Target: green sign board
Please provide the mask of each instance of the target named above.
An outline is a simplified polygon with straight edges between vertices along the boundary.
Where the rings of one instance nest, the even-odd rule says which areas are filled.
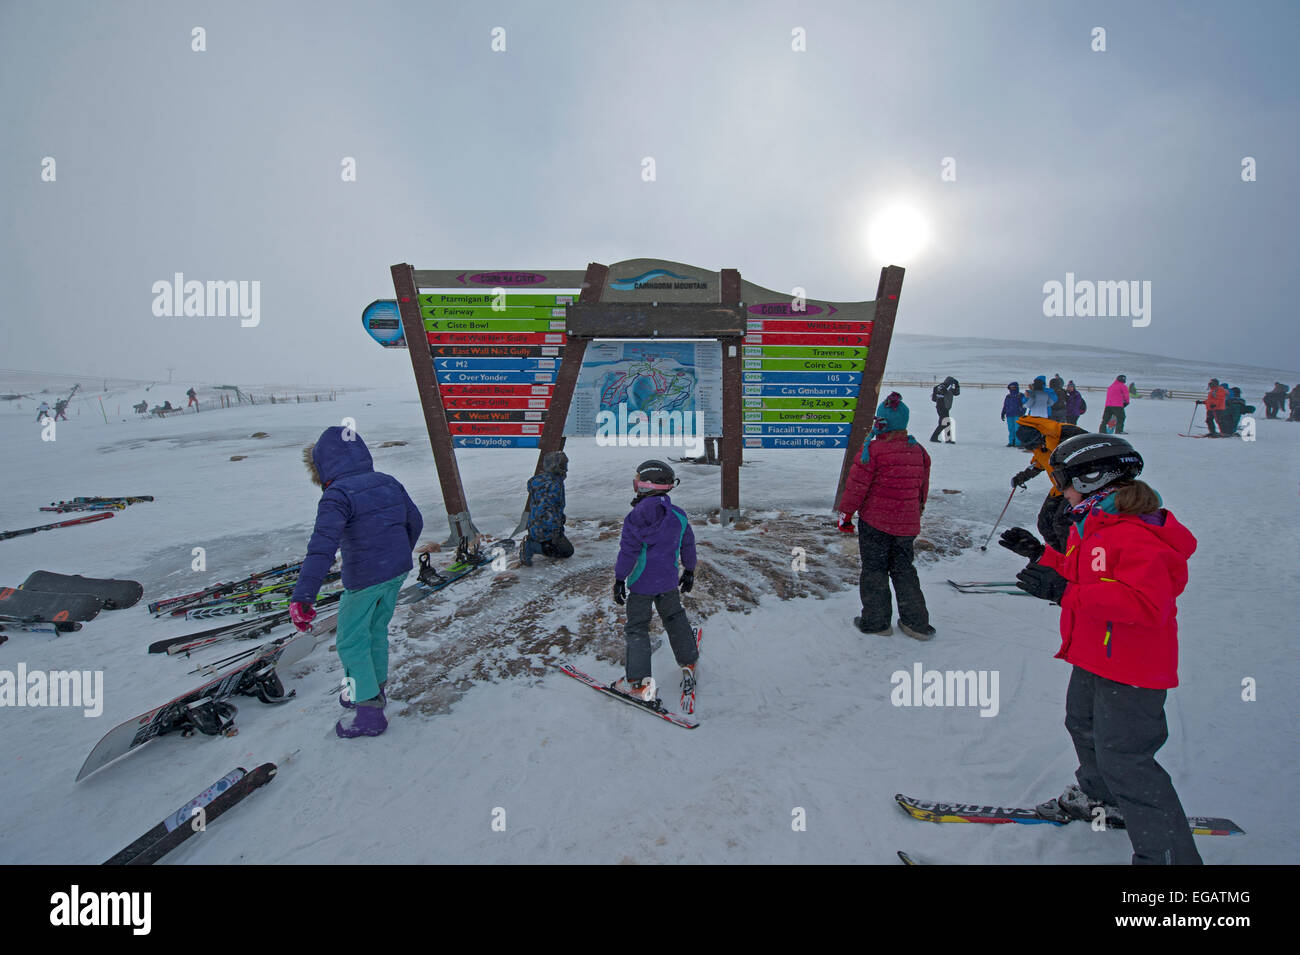
[[[745,358],[743,362],[743,369],[747,371],[771,371],[862,372],[864,362],[853,360],[831,359],[793,359],[781,358],[771,359]]]
[[[837,347],[753,345],[743,347],[743,358],[799,358],[842,359],[860,361],[866,361],[867,347]]]
[[[745,410],[744,415],[745,422],[819,422],[828,423],[852,421],[854,412],[850,410],[846,411],[811,411],[799,410],[777,411],[759,411]]]
[[[424,319],[465,318],[488,319],[565,319],[566,309],[562,307],[528,306],[512,306],[501,309],[477,306],[470,307],[460,306],[423,306],[420,311]]]
[[[431,319],[425,318],[424,325],[426,332],[487,332],[492,333],[564,331],[566,322],[562,319],[550,320],[520,320],[475,318]]]
[[[857,398],[803,398],[745,397],[743,406],[749,410],[774,409],[840,410],[853,410],[856,406]]]
[[[434,306],[485,307],[492,306],[500,301],[507,307],[520,306],[544,306],[551,307],[572,305],[578,297],[571,294],[564,295],[507,291],[503,299],[488,292],[442,293],[423,293],[418,295],[421,308]]]

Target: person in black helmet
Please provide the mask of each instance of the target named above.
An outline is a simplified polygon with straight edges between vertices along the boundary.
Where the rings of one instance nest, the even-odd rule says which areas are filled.
[[[1069,501],[1072,524],[1065,553],[1039,542],[1030,531],[1017,527],[1004,532],[999,543],[1030,561],[1018,576],[1018,586],[1031,595],[1060,604],[1062,645],[1056,656],[1073,665],[1066,701],[1066,724],[1079,759],[1076,781],[1059,798],[1038,805],[1039,815],[1058,821],[1102,818],[1125,825],[1133,846],[1133,864],[1201,864],[1185,814],[1170,777],[1154,757],[1168,736],[1164,707],[1168,690],[1178,685],[1177,599],[1188,581],[1187,561],[1198,545],[1194,536],[1163,505],[1158,493],[1139,479],[1144,461],[1126,440],[1108,434],[1086,434],[1063,441],[1050,456],[1051,475]]]
[[[525,566],[532,566],[532,556],[539,553],[548,557],[566,559],[574,554],[574,546],[564,535],[565,517],[565,492],[564,483],[567,473],[568,457],[563,451],[552,451],[543,456],[542,470],[528,481],[528,519],[526,535],[520,546],[520,562]]]
[[[677,665],[682,669],[682,704],[693,706],[698,648],[696,636],[681,602],[681,593],[692,591],[697,560],[693,532],[684,511],[670,502],[669,493],[678,483],[672,468],[664,461],[650,460],[638,466],[633,484],[636,493],[631,512],[624,521],[615,569],[614,601],[627,607],[625,676],[616,681],[612,689],[649,703],[657,699],[657,688],[651,673],[651,649],[649,627],[653,610],[659,610]],[[677,568],[680,562],[683,569],[679,577]]]

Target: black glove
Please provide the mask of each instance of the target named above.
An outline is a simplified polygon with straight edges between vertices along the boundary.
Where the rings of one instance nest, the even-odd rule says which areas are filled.
[[[680,590],[684,593],[688,593],[692,590],[694,582],[694,571],[690,569],[684,569],[679,580],[679,584]]]
[[[1039,469],[1031,466],[1016,474],[1011,480],[1012,487],[1022,487],[1038,473]]]
[[[1033,596],[1060,604],[1067,586],[1067,581],[1054,570],[1039,564],[1029,564],[1017,574],[1018,587]]]
[[[624,580],[616,580],[614,586],[614,600],[616,604],[621,606],[625,604],[627,592]]]
[[[1036,562],[1040,559],[1044,551],[1044,546],[1032,533],[1021,527],[1013,527],[1003,532],[998,542],[1002,546],[1023,557],[1027,558],[1031,561]]]

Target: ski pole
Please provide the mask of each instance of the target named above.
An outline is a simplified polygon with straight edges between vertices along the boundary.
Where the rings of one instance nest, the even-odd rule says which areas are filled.
[[[1195,402],[1191,419],[1189,422],[1188,434],[1191,434],[1196,414],[1197,409],[1203,402],[1198,398]]]
[[[993,536],[1011,502],[1013,496],[1018,488],[1013,487],[1010,495],[991,531],[984,545],[981,546],[981,551],[987,551],[987,547]]]

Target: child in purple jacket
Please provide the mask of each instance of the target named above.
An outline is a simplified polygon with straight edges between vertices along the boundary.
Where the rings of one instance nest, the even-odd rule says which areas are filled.
[[[632,504],[633,509],[624,522],[615,570],[614,601],[627,606],[626,639],[626,675],[614,683],[613,689],[649,702],[657,698],[656,686],[651,674],[651,651],[649,628],[653,606],[662,618],[676,661],[683,671],[683,693],[694,690],[695,666],[699,655],[694,633],[681,602],[680,592],[691,592],[697,560],[693,533],[683,510],[672,504],[667,494],[678,482],[670,465],[654,459],[640,464],[633,482],[637,495]],[[679,578],[677,569],[679,558],[684,569]]]

